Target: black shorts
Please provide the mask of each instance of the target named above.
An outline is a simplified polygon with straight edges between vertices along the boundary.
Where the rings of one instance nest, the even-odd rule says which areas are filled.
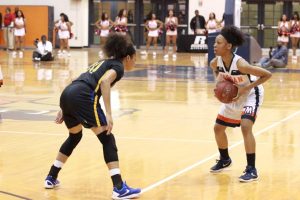
[[[82,124],[85,128],[89,128],[103,126],[107,125],[105,114],[101,108],[99,101],[99,97],[85,82],[77,81],[71,84],[65,88],[61,95],[60,100],[60,106],[62,110],[65,124],[66,124],[67,128],[71,128],[80,124]]]

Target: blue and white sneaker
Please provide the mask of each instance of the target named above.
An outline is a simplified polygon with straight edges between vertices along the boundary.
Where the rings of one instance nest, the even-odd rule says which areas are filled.
[[[221,158],[218,160],[216,160],[217,164],[210,168],[210,172],[213,173],[215,173],[220,172],[226,168],[230,167],[232,163],[232,160],[230,158],[226,160]]]
[[[55,179],[51,176],[47,176],[45,180],[44,187],[47,189],[52,189],[59,186],[60,184],[60,182],[56,179]]]
[[[141,189],[137,188],[138,189],[131,188],[128,186],[127,186],[126,182],[123,182],[123,185],[121,189],[119,190],[115,187],[114,187],[112,195],[112,199],[118,200],[123,199],[129,199],[139,197],[140,193],[141,193]]]
[[[258,176],[256,168],[251,166],[247,166],[245,170],[243,175],[239,177],[240,182],[250,182],[258,180]]]

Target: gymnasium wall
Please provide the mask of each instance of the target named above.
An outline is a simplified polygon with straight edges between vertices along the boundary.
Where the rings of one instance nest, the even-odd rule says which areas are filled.
[[[1,6],[8,5],[15,5],[21,7],[24,5],[28,5],[41,6],[39,5],[54,6],[54,20],[59,19],[59,14],[63,12],[67,14],[69,18],[74,24],[72,27],[72,31],[74,34],[74,38],[70,40],[70,47],[79,47],[88,46],[88,12],[88,5],[89,0],[25,0],[27,1],[21,0],[1,0]],[[27,21],[28,25],[30,22],[28,19]],[[25,18],[26,16],[26,12],[24,12]],[[14,10],[14,7],[11,9]]]
[[[189,3],[189,22],[190,24],[190,20],[195,16],[194,11],[198,9],[201,16],[202,15],[207,21],[210,12],[214,12],[216,14],[216,18],[219,20],[221,20],[224,12],[225,10],[225,0],[190,0]],[[189,27],[189,34],[193,34],[192,30]]]

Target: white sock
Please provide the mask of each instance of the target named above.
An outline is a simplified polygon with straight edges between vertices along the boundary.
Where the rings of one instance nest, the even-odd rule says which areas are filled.
[[[120,174],[120,169],[118,168],[114,168],[116,169],[111,169],[109,170],[110,176],[114,176],[115,175]]]
[[[58,160],[55,160],[53,165],[58,168],[63,168],[61,167],[65,164],[64,163]]]

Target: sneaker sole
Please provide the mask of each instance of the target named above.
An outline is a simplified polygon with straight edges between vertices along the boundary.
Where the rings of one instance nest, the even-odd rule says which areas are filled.
[[[228,164],[228,166],[218,170],[210,170],[211,173],[216,174],[221,172],[227,169],[228,167],[229,169],[232,165],[232,161],[229,166]]]
[[[53,185],[49,185],[45,184],[44,187],[46,189],[53,189],[60,186],[60,184]]]
[[[256,181],[260,178],[256,177],[258,178],[246,180],[238,178],[240,179],[238,180],[242,183],[247,183],[255,181]]]
[[[124,197],[118,197],[112,196],[112,199],[116,200],[120,200],[129,199],[136,198],[140,196],[140,193],[136,194],[134,194]]]

